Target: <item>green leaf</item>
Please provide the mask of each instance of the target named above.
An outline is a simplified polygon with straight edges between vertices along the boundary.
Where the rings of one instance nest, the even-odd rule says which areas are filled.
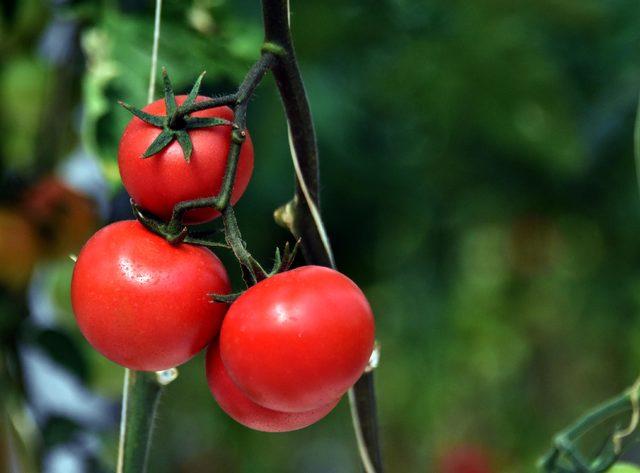
[[[192,152],[193,146],[188,132],[181,130],[176,133],[176,138],[181,147],[186,161],[190,163],[190,159]]]
[[[75,341],[66,333],[60,330],[46,329],[35,334],[34,342],[55,362],[66,368],[81,380],[86,381],[89,375],[89,368],[81,350]]]
[[[165,67],[163,67],[162,72],[163,81],[164,89],[164,97],[166,108],[167,116],[170,116],[175,111],[177,107],[174,93],[172,85]]]
[[[193,104],[198,96],[202,81],[207,71],[203,71],[199,76],[193,86],[187,98],[183,104],[183,106],[187,106]]]
[[[210,118],[194,117],[190,117],[185,120],[187,129],[200,128],[223,125],[232,127],[233,123],[227,120],[219,118]]]
[[[160,127],[164,127],[165,117],[150,114],[132,106],[121,101],[118,101],[118,103],[135,116],[148,123],[155,126]]]
[[[159,152],[163,149],[172,141],[174,137],[174,133],[166,130],[161,132],[155,140],[151,144],[144,153],[142,157],[147,158],[152,156]]]
[[[288,271],[292,265],[294,261],[300,246],[301,242],[301,238],[298,238],[292,248],[289,243],[290,242],[286,242],[284,250],[283,260],[282,264],[281,271]]]
[[[49,447],[64,444],[72,440],[77,433],[81,432],[81,426],[72,420],[58,415],[54,415],[48,418],[43,429],[42,434],[45,445]]]
[[[270,275],[274,275],[274,274],[278,273],[282,265],[282,260],[280,252],[280,250],[277,246],[275,252],[274,263]]]

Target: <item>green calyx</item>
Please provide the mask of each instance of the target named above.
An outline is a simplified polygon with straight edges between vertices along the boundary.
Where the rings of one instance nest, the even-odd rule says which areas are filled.
[[[175,221],[171,221],[167,223],[161,221],[146,212],[141,208],[131,198],[130,202],[135,218],[150,231],[164,238],[172,245],[177,245],[184,243],[207,247],[211,249],[218,248],[230,249],[228,245],[214,240],[214,235],[194,235],[189,232],[189,227],[180,223]]]
[[[282,254],[279,248],[276,248],[275,253],[274,264],[270,272],[265,272],[256,261],[255,264],[261,269],[263,274],[258,280],[259,281],[275,275],[279,273],[288,271],[291,267],[293,263],[302,239],[298,239],[293,246],[290,246],[289,242],[286,242]],[[229,304],[233,303],[239,297],[244,293],[244,291],[236,293],[228,294],[220,294],[210,293],[209,295],[210,299],[214,302]]]
[[[164,88],[164,98],[166,110],[166,115],[154,115],[120,101],[121,105],[136,117],[151,125],[162,129],[162,131],[143,153],[142,158],[148,158],[160,152],[176,139],[182,149],[185,160],[189,163],[193,150],[193,146],[188,130],[224,125],[233,126],[232,122],[224,119],[212,117],[208,118],[189,116],[195,103],[205,72],[200,74],[185,101],[178,107],[172,85],[165,67],[162,72]]]

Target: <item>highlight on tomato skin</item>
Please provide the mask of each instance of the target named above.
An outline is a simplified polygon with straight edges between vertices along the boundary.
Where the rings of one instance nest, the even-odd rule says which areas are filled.
[[[176,139],[158,153],[146,158],[141,157],[162,130],[134,116],[125,129],[120,142],[118,153],[118,165],[124,187],[137,205],[165,221],[170,219],[175,205],[182,201],[215,196],[220,190],[225,172],[228,152],[231,144],[231,126],[223,125],[188,130],[193,146],[193,150],[189,162],[185,160],[183,151]],[[231,196],[231,203],[235,204],[241,197],[248,185],[253,171],[254,151],[250,135],[247,131],[246,138],[242,146]],[[218,217],[220,213],[211,207],[186,211],[183,221],[188,224],[203,223]],[[193,117],[233,119],[233,112],[229,107],[223,106],[192,113]],[[160,99],[146,106],[143,110],[154,115],[166,115],[165,99]],[[185,100],[187,95],[178,95],[175,102],[180,106]],[[208,97],[198,96],[196,101],[208,100]]]
[[[344,394],[363,373],[374,347],[374,321],[372,311],[366,298],[356,284],[344,275],[332,269],[318,266],[305,266],[277,274],[251,287],[232,304],[223,322],[220,337],[221,357],[230,376],[238,387],[254,402],[270,409],[286,412],[303,412],[326,405]]]
[[[248,398],[235,384],[227,372],[220,357],[219,343],[216,339],[208,348],[206,358],[206,375],[209,388],[221,409],[236,421],[251,429],[266,432],[287,432],[301,429],[313,424],[328,415],[338,403],[339,399],[319,408],[306,412],[291,413],[277,411],[260,406]]]
[[[185,244],[172,245],[162,237],[149,231],[137,221],[123,221],[106,226],[95,234],[83,247],[74,268],[71,285],[72,307],[81,332],[93,347],[107,358],[121,365],[135,370],[158,371],[174,367],[186,362],[201,350],[218,334],[222,318],[227,310],[227,304],[211,302],[209,293],[227,294],[230,290],[230,283],[226,270],[218,258],[207,248]]]

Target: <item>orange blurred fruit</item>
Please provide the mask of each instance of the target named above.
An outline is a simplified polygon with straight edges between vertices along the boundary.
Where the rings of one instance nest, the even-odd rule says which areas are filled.
[[[0,284],[12,290],[18,290],[26,287],[30,279],[31,274],[39,255],[39,241],[34,227],[20,214],[7,208],[0,208]]]
[[[97,207],[94,201],[70,188],[56,177],[49,176],[42,179],[25,193],[23,203],[24,214],[35,226],[43,242],[43,248],[46,256],[60,256],[71,253],[77,253],[82,246],[97,228],[99,221]]]

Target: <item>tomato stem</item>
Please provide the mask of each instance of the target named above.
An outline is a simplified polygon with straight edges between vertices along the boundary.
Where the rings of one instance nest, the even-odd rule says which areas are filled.
[[[137,371],[126,369],[121,422],[122,430],[120,434],[120,444],[117,468],[117,473],[146,473],[151,442],[154,418],[163,387],[158,381],[156,373]]]
[[[219,193],[215,196],[180,202],[174,208],[171,219],[166,226],[168,234],[173,235],[179,234],[184,226],[182,222],[185,212],[199,208],[212,207],[221,212],[224,224],[226,240],[243,269],[243,274],[247,287],[267,277],[267,273],[248,251],[242,237],[231,202],[231,196],[236,175],[239,158],[242,146],[246,139],[246,114],[249,100],[265,75],[275,63],[275,56],[270,52],[264,52],[256,63],[252,66],[235,94],[227,96],[224,100],[234,98],[232,107],[234,114],[230,148],[228,153],[225,172]],[[212,103],[213,101],[195,102],[184,109],[183,113],[190,113],[203,104]]]
[[[241,148],[246,138],[246,115],[249,100],[264,76],[271,68],[275,62],[275,56],[268,52],[263,54],[260,58],[251,68],[235,94],[225,96],[223,100],[233,99],[232,107],[234,114],[230,148],[228,153],[224,177],[218,194],[215,196],[179,202],[174,208],[169,226],[173,228],[181,227],[184,214],[189,210],[208,207],[212,207],[222,212],[230,205],[231,195],[236,175],[237,167]],[[208,104],[215,102],[217,98],[210,101],[196,102],[184,109],[185,113],[211,108]]]
[[[248,103],[255,90],[265,75],[275,65],[276,57],[271,51],[263,51],[261,57],[250,69],[238,89],[236,93],[201,102],[195,102],[203,75],[199,76],[186,101],[180,106],[175,106],[174,93],[167,72],[163,69],[163,78],[165,86],[165,98],[167,105],[167,128],[183,119],[187,114],[223,105],[229,105],[233,109],[234,115],[231,132],[231,142],[222,183],[218,194],[214,196],[180,202],[174,208],[169,223],[159,222],[132,203],[135,216],[150,230],[163,236],[171,243],[176,244],[184,241],[204,245],[204,241],[189,237],[188,228],[182,221],[185,213],[190,210],[201,208],[211,207],[221,212],[225,230],[225,239],[241,266],[245,283],[249,286],[265,278],[269,275],[248,251],[242,237],[231,202],[231,196],[235,180],[240,153],[247,136],[246,127],[246,118]],[[158,117],[150,116],[144,112],[123,104],[131,113],[148,122],[157,121]],[[197,125],[197,118],[190,117],[188,123]]]
[[[188,105],[182,104],[177,109],[175,115],[177,116],[190,114],[195,112],[223,106],[228,106],[233,105],[236,101],[236,94],[230,94],[201,101]]]

